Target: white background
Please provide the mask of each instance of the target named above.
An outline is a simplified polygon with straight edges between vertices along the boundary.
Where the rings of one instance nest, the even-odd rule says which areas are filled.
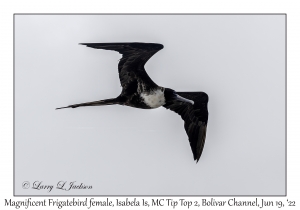
[[[70,10],[70,2],[65,3],[52,1],[49,4],[36,1],[27,1],[26,4],[20,1],[9,2],[3,1],[1,3],[2,12],[1,10],[1,42],[2,46],[1,57],[1,74],[1,95],[2,99],[1,108],[1,143],[1,164],[3,168],[1,175],[2,193],[0,198],[8,198],[12,197],[13,172],[13,143],[12,145],[13,133],[12,121],[13,101],[12,92],[13,88],[12,84],[13,80],[12,74],[13,70],[12,66],[13,60],[12,52],[13,35],[12,14],[15,12],[113,12],[207,12],[287,12],[288,16],[288,113],[288,198],[291,200],[296,199],[299,192],[299,185],[298,176],[299,168],[297,161],[299,146],[297,138],[299,136],[297,122],[298,115],[297,110],[298,105],[297,94],[299,87],[299,74],[297,70],[299,67],[298,53],[299,43],[298,39],[299,35],[298,29],[299,25],[298,4],[295,0],[287,4],[282,1],[268,1],[253,3],[254,1],[249,2],[231,1],[213,1],[204,4],[197,1],[193,1],[188,4],[179,2],[172,2],[172,4],[165,4],[159,3],[159,5],[153,1],[149,4],[135,2],[136,8],[126,2],[122,3],[118,2],[120,6],[116,8],[116,4],[114,1],[101,7],[95,7],[91,2],[89,6],[85,3],[80,4],[73,1],[74,6]],[[277,199],[286,200],[285,198],[275,198]]]

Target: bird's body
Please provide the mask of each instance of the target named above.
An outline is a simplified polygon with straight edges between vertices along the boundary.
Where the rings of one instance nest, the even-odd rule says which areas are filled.
[[[145,105],[151,108],[157,108],[161,106],[165,105],[166,101],[165,97],[164,96],[164,88],[158,87],[158,88],[152,91],[148,92],[142,92],[140,95],[140,97],[144,100],[142,100]]]
[[[128,106],[136,108],[147,109],[154,109],[162,106],[179,114],[185,122],[184,126],[189,139],[191,148],[194,156],[194,160],[198,161],[202,153],[205,140],[208,115],[207,107],[208,97],[206,93],[202,92],[177,92],[169,88],[159,86],[153,82],[146,72],[144,68],[145,63],[158,51],[162,49],[164,45],[152,43],[91,43],[82,45],[98,49],[113,50],[123,54],[118,66],[119,76],[122,88],[121,94],[115,98],[91,102],[71,105],[56,109],[69,108],[75,108],[83,106],[91,106],[112,105],[116,104]]]

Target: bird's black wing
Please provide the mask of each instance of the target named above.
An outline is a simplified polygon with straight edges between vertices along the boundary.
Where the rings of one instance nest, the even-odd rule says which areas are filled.
[[[92,48],[116,51],[123,55],[119,62],[118,67],[119,75],[121,86],[125,89],[129,88],[129,86],[136,85],[141,82],[141,80],[151,88],[158,86],[151,80],[151,79],[145,71],[144,66],[149,59],[157,52],[163,48],[163,44],[149,43],[141,43],[136,42],[132,43],[83,43],[81,44]]]
[[[184,127],[188,136],[194,159],[198,162],[203,150],[204,144],[205,142],[207,125],[208,115],[207,105],[208,101],[208,95],[203,92],[177,92],[177,94],[181,96],[190,100],[194,101],[193,106],[192,104],[180,101],[176,101],[170,102],[164,105],[164,107],[173,111],[179,114],[184,121]]]

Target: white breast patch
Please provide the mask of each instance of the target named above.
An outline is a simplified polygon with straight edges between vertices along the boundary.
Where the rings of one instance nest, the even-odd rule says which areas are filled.
[[[152,108],[157,108],[165,104],[165,100],[164,93],[161,89],[156,89],[158,90],[153,91],[148,94],[144,93],[140,93],[142,94],[140,95],[143,99],[145,104]]]

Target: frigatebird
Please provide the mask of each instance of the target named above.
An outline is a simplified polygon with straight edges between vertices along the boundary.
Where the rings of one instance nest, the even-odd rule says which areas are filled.
[[[194,160],[198,162],[203,150],[206,136],[208,113],[207,107],[208,99],[208,95],[204,92],[177,92],[174,90],[157,85],[147,74],[144,67],[147,61],[156,53],[164,47],[162,44],[133,42],[134,43],[80,43],[83,45],[97,49],[111,50],[119,52],[122,56],[118,64],[119,77],[122,88],[121,94],[118,97],[109,99],[71,105],[64,107],[57,108],[57,109],[70,108],[75,108],[85,106],[94,106],[113,105],[115,104],[128,106],[136,108],[147,109],[153,109],[162,106],[179,114],[184,121],[184,127],[189,139],[190,146],[192,151]]]

